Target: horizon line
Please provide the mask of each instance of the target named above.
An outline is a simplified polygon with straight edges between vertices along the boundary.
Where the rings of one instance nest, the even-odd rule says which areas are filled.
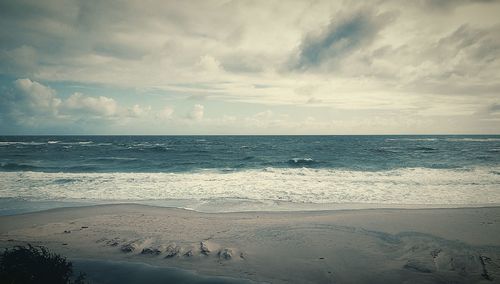
[[[481,134],[470,134],[464,133],[462,134],[4,134],[0,135],[0,137],[25,136],[27,137],[32,136],[500,136],[500,133],[495,134],[491,133]]]

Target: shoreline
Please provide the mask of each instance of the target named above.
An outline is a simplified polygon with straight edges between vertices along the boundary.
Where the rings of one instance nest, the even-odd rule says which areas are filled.
[[[186,205],[189,200],[129,200],[125,201],[115,200],[27,200],[15,198],[5,197],[0,199],[0,205],[2,205],[2,209],[0,209],[0,216],[13,216],[23,214],[37,213],[55,209],[76,208],[98,206],[133,205],[160,208],[172,208],[201,213],[213,214],[222,213],[244,213],[267,212],[305,212],[328,211],[359,210],[420,210],[443,209],[491,208],[500,207],[500,203],[472,204],[388,204],[366,203],[295,203],[283,201],[274,201],[273,207],[270,205],[258,207],[231,207],[232,200],[226,200],[226,205],[212,210],[207,210],[203,207],[194,208],[182,205],[183,201]]]
[[[256,282],[246,279],[223,276],[210,276],[200,274],[193,270],[181,269],[173,267],[162,267],[149,264],[142,262],[116,261],[97,259],[74,259],[70,259],[73,265],[76,276],[81,272],[85,274],[87,283],[109,283],[132,284],[138,283],[145,284],[168,283],[182,283],[205,284],[251,284]]]
[[[19,244],[43,245],[70,258],[85,258],[99,260],[139,262],[159,267],[172,267],[187,270],[195,270],[199,275],[220,276],[276,283],[320,283],[324,282],[397,283],[404,281],[454,281],[458,283],[491,283],[488,279],[500,280],[500,207],[421,209],[372,209],[270,212],[204,213],[175,208],[168,208],[134,204],[114,204],[81,207],[59,208],[39,212],[0,217],[0,247],[7,247]]]
[[[231,211],[212,212],[200,211],[194,209],[179,207],[173,207],[157,205],[129,202],[122,203],[108,203],[72,206],[58,207],[23,213],[8,215],[0,215],[0,218],[5,217],[9,217],[21,215],[26,215],[43,213],[53,211],[62,211],[74,209],[74,208],[83,209],[99,207],[128,206],[142,206],[146,208],[150,208],[172,210],[179,210],[203,214],[243,214],[248,213],[252,214],[259,213],[271,214],[275,213],[279,214],[284,213],[314,213],[316,212],[321,213],[351,211],[377,211],[381,210],[388,211],[396,211],[441,210],[451,210],[474,209],[493,209],[497,208],[500,209],[500,204],[495,204],[489,205],[485,204],[477,205],[467,205],[455,207],[450,205],[450,207],[429,205],[431,207],[420,207],[422,205],[416,205],[417,207],[371,207],[349,208],[327,209],[295,210],[275,210]]]

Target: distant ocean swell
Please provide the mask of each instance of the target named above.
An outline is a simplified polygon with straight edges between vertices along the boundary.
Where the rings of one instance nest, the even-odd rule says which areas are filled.
[[[171,172],[178,173],[209,169],[213,170],[228,169],[236,171],[247,170],[257,170],[269,167],[278,168],[303,168],[374,171],[410,168],[427,168],[450,169],[500,166],[500,136],[491,136],[211,136],[207,137],[185,136],[54,136],[0,137],[0,172],[10,172],[23,171],[80,173],[93,172],[166,173]]]
[[[79,203],[137,202],[146,203],[153,200],[155,205],[181,207],[204,211],[281,210],[286,203],[287,210],[316,209],[328,209],[330,204],[342,204],[341,208],[351,208],[349,204],[405,205],[446,207],[500,205],[500,135],[451,135],[383,136],[0,136],[0,203],[13,210],[21,202],[41,204],[74,202]]]
[[[236,199],[252,201],[280,201],[300,204],[301,203],[323,204],[328,203],[349,203],[445,205],[477,205],[500,204],[500,167],[478,167],[469,170],[458,169],[407,168],[379,171],[364,171],[333,169],[289,168],[276,168],[254,169],[238,171],[208,170],[174,173],[132,173],[128,172],[112,173],[50,173],[26,171],[0,172],[0,198],[19,198],[27,200],[64,200],[112,201],[170,200],[174,199],[194,201]],[[308,163],[307,159],[297,163]]]

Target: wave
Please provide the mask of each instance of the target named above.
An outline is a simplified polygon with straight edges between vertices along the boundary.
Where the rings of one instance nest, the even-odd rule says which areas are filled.
[[[79,181],[78,179],[70,178],[61,178],[59,179],[55,179],[54,182],[56,184],[62,184],[73,183]]]
[[[401,150],[397,149],[398,148],[386,147],[379,147],[381,148],[370,149],[372,152],[384,154],[396,154],[401,153]]]
[[[17,172],[21,171],[26,172],[38,172],[42,174],[46,174],[54,172],[59,172],[63,171],[70,172],[94,172],[100,169],[95,165],[85,165],[85,164],[74,166],[68,166],[64,168],[55,167],[49,166],[37,166],[28,164],[16,163],[0,163],[0,170],[6,172]]]
[[[288,159],[288,164],[290,164],[294,166],[298,166],[311,165],[317,163],[314,159],[310,158],[293,158],[289,160]]]
[[[423,147],[418,147],[410,148],[410,150],[419,151],[437,151],[437,149],[435,148],[429,147],[425,147],[421,146]]]
[[[440,140],[437,138],[389,138],[385,139],[386,142],[395,141],[420,141],[425,142],[436,141]]]
[[[0,169],[4,170],[5,171],[33,171],[42,169],[36,166],[27,164],[9,163],[1,163],[0,165]]]
[[[500,142],[500,138],[449,138],[445,140],[447,141],[450,142]]]
[[[70,166],[63,169],[70,172],[94,172],[100,169],[99,168],[99,167],[95,165],[87,165],[83,164],[83,165],[74,166]]]
[[[91,158],[87,160],[92,161],[101,162],[124,161],[140,161],[140,159],[139,158],[123,157],[100,157],[96,158]]]
[[[86,141],[68,142],[64,142],[57,140],[49,140],[45,142],[25,141],[0,141],[0,146],[18,145],[31,146],[49,145],[53,144],[70,145],[87,145],[95,143],[92,141]],[[110,143],[106,143],[110,145],[112,144]],[[102,143],[99,144],[102,145]]]
[[[450,138],[441,137],[437,138],[389,138],[385,139],[386,142],[399,141],[405,141],[426,142],[445,141],[450,142],[500,142],[500,138],[494,138],[490,137],[484,138],[474,138],[470,137],[454,138]]]
[[[32,142],[14,141],[2,141],[1,143],[0,141],[0,146],[18,145],[24,145],[35,146],[47,144],[44,142]]]
[[[444,204],[451,205],[500,204],[500,168],[446,169],[432,168],[410,168],[382,171],[364,171],[302,168],[267,168],[262,169],[235,171],[223,171],[205,170],[196,172],[170,173],[54,173],[32,172],[0,172],[0,197],[5,198],[11,197],[32,200],[111,200],[126,201],[149,200],[190,200],[194,202],[205,200],[221,200],[237,198],[259,202],[264,201],[321,204],[419,204],[423,205]]]

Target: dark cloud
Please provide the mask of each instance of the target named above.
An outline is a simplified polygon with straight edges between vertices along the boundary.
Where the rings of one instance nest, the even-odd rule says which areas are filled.
[[[133,46],[128,46],[124,44],[120,44],[112,42],[105,43],[96,43],[93,49],[95,53],[105,56],[128,60],[139,60],[143,58],[147,53],[143,50],[136,48]]]
[[[467,58],[476,61],[482,61],[489,62],[496,59],[500,53],[500,37],[498,36],[500,33],[500,25],[484,28],[476,28],[466,24],[461,26],[449,35],[439,40],[436,47],[442,57],[456,57],[461,52],[467,52]]]
[[[493,103],[495,104],[491,104],[487,109],[489,113],[493,113],[500,114],[500,103]]]
[[[479,117],[483,119],[488,119],[500,121],[500,100],[499,102],[493,103],[479,107],[473,114],[475,116]]]
[[[263,71],[265,66],[269,63],[266,59],[261,56],[257,55],[253,56],[244,56],[236,54],[225,56],[221,58],[221,64],[224,70],[234,73],[257,73]]]
[[[124,66],[131,61],[140,61],[144,59],[158,63],[160,58],[172,61],[168,65],[178,64],[193,67],[200,56],[217,52],[210,47],[221,41],[233,44],[238,42],[244,32],[243,28],[231,23],[238,21],[235,15],[238,6],[231,3],[215,5],[212,1],[188,2],[156,1],[135,2],[131,1],[107,1],[49,0],[45,1],[13,0],[0,1],[0,74],[6,74],[17,77],[28,77],[40,79],[48,79],[40,74],[57,77],[58,73],[68,74],[67,69],[74,70],[83,77],[87,77],[82,67],[87,66],[100,69],[108,68],[113,69],[112,65],[103,66],[106,60],[123,61]],[[261,67],[253,64],[251,59],[240,61],[228,59],[226,64],[229,69],[248,71]],[[160,47],[174,41],[179,50],[161,50]],[[70,80],[78,81],[82,78],[71,78]],[[131,70],[125,67],[120,70]]]
[[[339,61],[353,52],[373,42],[379,32],[389,23],[395,18],[395,14],[387,12],[378,14],[368,10],[362,10],[350,15],[346,17],[335,17],[326,28],[317,32],[306,35],[299,48],[298,56],[292,60],[292,69],[305,70],[326,65],[330,68],[334,68]]]
[[[422,72],[407,84],[407,88],[421,92],[439,94],[447,94],[477,96],[485,96],[498,95],[500,91],[500,84],[498,80],[498,72],[500,65],[498,59],[500,55],[500,25],[488,27],[475,27],[465,24],[431,44],[425,49],[420,52],[420,56],[415,57],[413,61],[406,63],[416,67],[426,64],[429,68],[426,72]],[[409,58],[413,55],[411,47],[391,51],[388,56],[398,54],[401,61],[405,58]],[[418,61],[419,57],[423,60]]]
[[[491,3],[498,2],[498,0],[420,0],[418,1],[414,1],[416,4],[426,9],[430,10],[443,12],[444,11],[450,11],[454,9],[459,6],[468,4],[479,3]]]

